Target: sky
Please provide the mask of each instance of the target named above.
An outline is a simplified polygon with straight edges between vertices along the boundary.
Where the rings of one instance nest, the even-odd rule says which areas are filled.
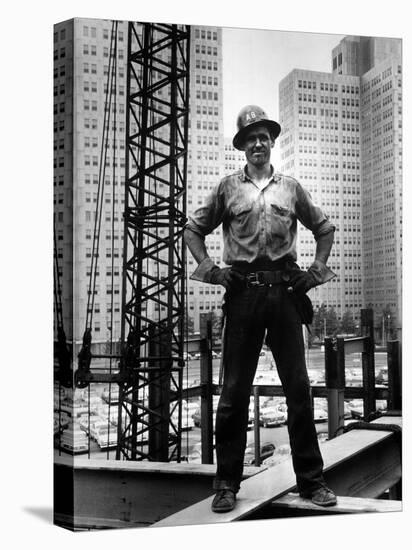
[[[331,72],[331,51],[345,35],[247,29],[223,28],[223,102],[224,136],[233,136],[236,130],[236,120],[238,113],[242,107],[248,104],[256,104],[260,106],[266,111],[270,118],[278,119],[278,89],[279,83],[293,68],[327,72]]]

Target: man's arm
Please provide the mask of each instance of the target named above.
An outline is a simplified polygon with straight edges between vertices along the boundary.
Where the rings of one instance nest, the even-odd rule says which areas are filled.
[[[190,228],[186,228],[184,232],[184,240],[194,258],[199,265],[190,278],[196,280],[212,284],[219,284],[223,286],[227,289],[238,289],[243,283],[243,277],[238,273],[233,271],[229,268],[219,268],[208,255],[205,243],[204,237],[191,230]]]
[[[319,236],[316,245],[315,262],[318,261],[322,263],[322,264],[326,264],[329,257],[330,253],[334,240],[334,231],[330,231],[330,232]]]
[[[205,241],[201,236],[187,227],[184,231],[184,241],[197,263],[200,264],[208,257]]]
[[[290,282],[292,290],[297,293],[306,292],[314,287],[327,282],[337,276],[326,266],[334,240],[334,231],[322,234],[318,238],[316,244],[315,260],[314,261],[307,271],[300,271],[293,275]]]

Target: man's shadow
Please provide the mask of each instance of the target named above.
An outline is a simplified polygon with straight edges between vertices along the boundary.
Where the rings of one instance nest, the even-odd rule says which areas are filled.
[[[28,513],[39,518],[40,519],[50,524],[54,523],[53,522],[53,509],[50,507],[26,507],[22,509]]]

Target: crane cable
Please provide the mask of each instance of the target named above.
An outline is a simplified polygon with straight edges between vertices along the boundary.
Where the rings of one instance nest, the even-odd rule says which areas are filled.
[[[57,337],[57,344],[56,355],[58,360],[59,370],[59,380],[62,385],[68,388],[72,387],[73,383],[71,365],[71,352],[67,345],[63,321],[62,289],[60,268],[58,260],[58,252],[56,236],[56,228],[54,223],[53,231],[54,243],[54,297],[55,313]]]
[[[114,107],[112,131],[113,129],[112,148],[112,198],[111,221],[111,286],[110,317],[109,334],[110,332],[109,349],[110,358],[109,361],[109,372],[112,372],[113,336],[113,320],[114,298],[114,249],[115,233],[116,177],[116,151],[117,145],[116,141],[117,123],[117,109]],[[114,98],[113,101],[117,106],[117,35],[118,21],[115,22],[114,59],[112,78],[112,82]],[[111,414],[112,392],[112,384],[109,382],[108,410],[107,421],[108,434],[107,437],[107,458],[109,458],[109,452],[110,448],[109,444],[111,429]]]
[[[95,295],[97,294],[96,287],[96,282],[98,274],[98,253],[100,240],[101,224],[103,207],[105,172],[108,153],[108,136],[110,128],[110,118],[112,107],[112,89],[114,76],[113,67],[114,52],[116,51],[117,37],[117,22],[112,20],[109,61],[106,86],[102,138],[100,153],[98,183],[98,188],[96,200],[96,207],[94,219],[93,239],[88,287],[87,294],[88,294],[86,312],[85,330],[83,337],[82,347],[78,355],[78,369],[75,375],[75,383],[78,388],[84,388],[89,384],[84,378],[84,374],[90,372],[90,365],[92,356],[91,351],[91,336]]]

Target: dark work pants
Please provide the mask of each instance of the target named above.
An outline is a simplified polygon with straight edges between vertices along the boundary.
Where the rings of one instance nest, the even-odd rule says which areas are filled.
[[[288,409],[288,427],[293,464],[299,491],[309,491],[324,484],[322,472],[323,463],[319,448],[310,400],[310,386],[305,363],[302,324],[292,296],[288,294],[283,284],[278,284],[271,287],[266,286],[247,288],[234,295],[226,296],[226,324],[224,362],[224,376],[222,392],[218,405],[216,421],[216,437],[217,471],[214,484],[215,488],[231,487],[237,491],[242,477],[244,455],[247,438],[247,422],[251,389],[257,366],[260,351],[266,334],[266,341],[272,352],[283,388]]]

